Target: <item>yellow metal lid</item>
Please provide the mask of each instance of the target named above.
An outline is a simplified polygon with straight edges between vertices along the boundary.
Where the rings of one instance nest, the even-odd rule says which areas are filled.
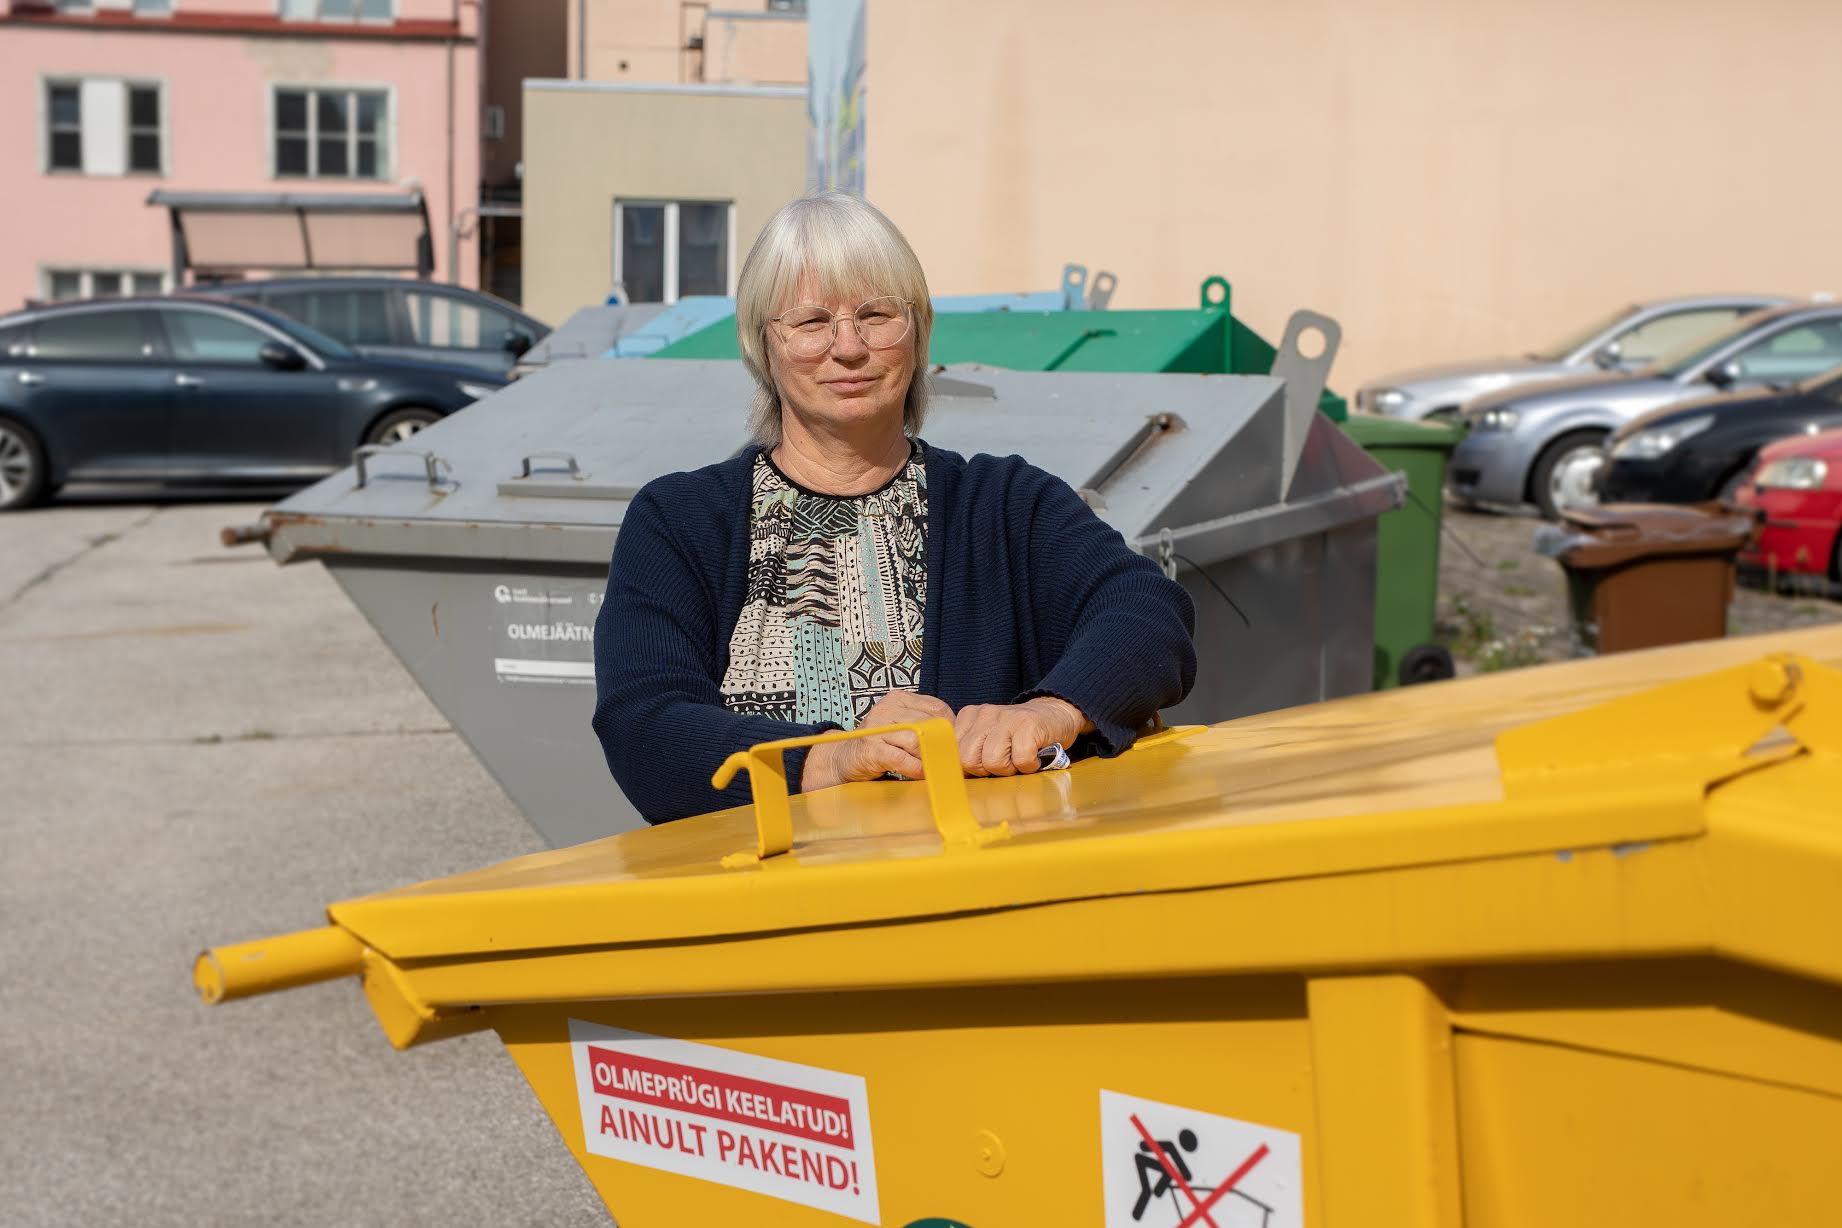
[[[1217,888],[1577,850],[1623,848],[1705,834],[1710,786],[1775,758],[1746,756],[1758,736],[1797,717],[1801,737],[1823,720],[1842,748],[1842,627],[1654,650],[1364,696],[1151,737],[1123,756],[1027,777],[965,782],[971,817],[990,839],[956,846],[941,838],[924,783],[862,783],[791,799],[792,850],[758,860],[755,807],[736,808],[335,905],[329,917],[393,964],[448,961],[652,944],[682,944],[1028,909],[1060,902]],[[1810,811],[1809,780],[1785,799],[1763,778],[1746,786],[1752,805]],[[1798,654],[1805,666],[1758,664],[1772,654]],[[1842,871],[1842,848],[1829,841],[1829,877]],[[1780,759],[1808,751],[1791,738]]]

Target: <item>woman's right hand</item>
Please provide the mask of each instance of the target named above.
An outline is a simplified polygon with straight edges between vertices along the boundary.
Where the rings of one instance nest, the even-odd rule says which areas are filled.
[[[911,731],[903,730],[815,746],[808,752],[801,780],[802,793],[849,782],[878,779],[891,771],[911,780],[924,776],[917,735]],[[877,700],[860,725],[864,728],[915,722],[934,718],[955,719],[952,710],[939,698],[896,689]]]

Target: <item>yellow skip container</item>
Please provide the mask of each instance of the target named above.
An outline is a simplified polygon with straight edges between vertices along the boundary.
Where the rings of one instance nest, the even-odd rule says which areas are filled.
[[[1842,629],[1682,646],[1367,696],[1149,737],[1127,755],[1021,779],[860,784],[788,800],[772,745],[724,765],[750,771],[757,804],[331,906],[328,927],[204,954],[194,976],[210,1002],[356,973],[390,1040],[401,1047],[483,1027],[497,1030],[622,1228],[688,1225],[1099,1225],[1291,1228],[1842,1224],[1835,1163],[1842,1135]],[[928,753],[951,763],[950,727],[920,726]]]

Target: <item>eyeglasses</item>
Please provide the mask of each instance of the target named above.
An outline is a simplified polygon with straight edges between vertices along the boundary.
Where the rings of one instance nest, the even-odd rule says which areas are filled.
[[[800,359],[814,359],[826,354],[835,342],[841,316],[825,307],[809,305],[792,308],[770,319],[781,326],[781,334],[789,356]],[[905,339],[911,327],[913,303],[895,296],[880,296],[864,302],[850,314],[859,339],[868,349],[889,349]]]

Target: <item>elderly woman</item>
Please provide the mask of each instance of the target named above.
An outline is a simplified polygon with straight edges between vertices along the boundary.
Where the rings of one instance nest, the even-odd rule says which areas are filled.
[[[964,772],[981,776],[1036,772],[1045,748],[1118,755],[1160,708],[1181,701],[1194,678],[1193,613],[1186,593],[1100,521],[1067,484],[1017,457],[961,456],[922,442],[927,352],[933,317],[924,274],[907,241],[887,218],[862,200],[832,192],[793,201],[769,221],[741,270],[736,320],[745,365],[757,382],[751,448],[711,467],[656,479],[637,494],[621,527],[594,639],[598,698],[593,724],[614,777],[645,818],[656,823],[747,801],[745,783],[715,794],[709,778],[729,753],[777,738],[943,717],[954,721]],[[809,792],[853,781],[923,774],[913,733],[899,730],[788,754],[789,788]]]

